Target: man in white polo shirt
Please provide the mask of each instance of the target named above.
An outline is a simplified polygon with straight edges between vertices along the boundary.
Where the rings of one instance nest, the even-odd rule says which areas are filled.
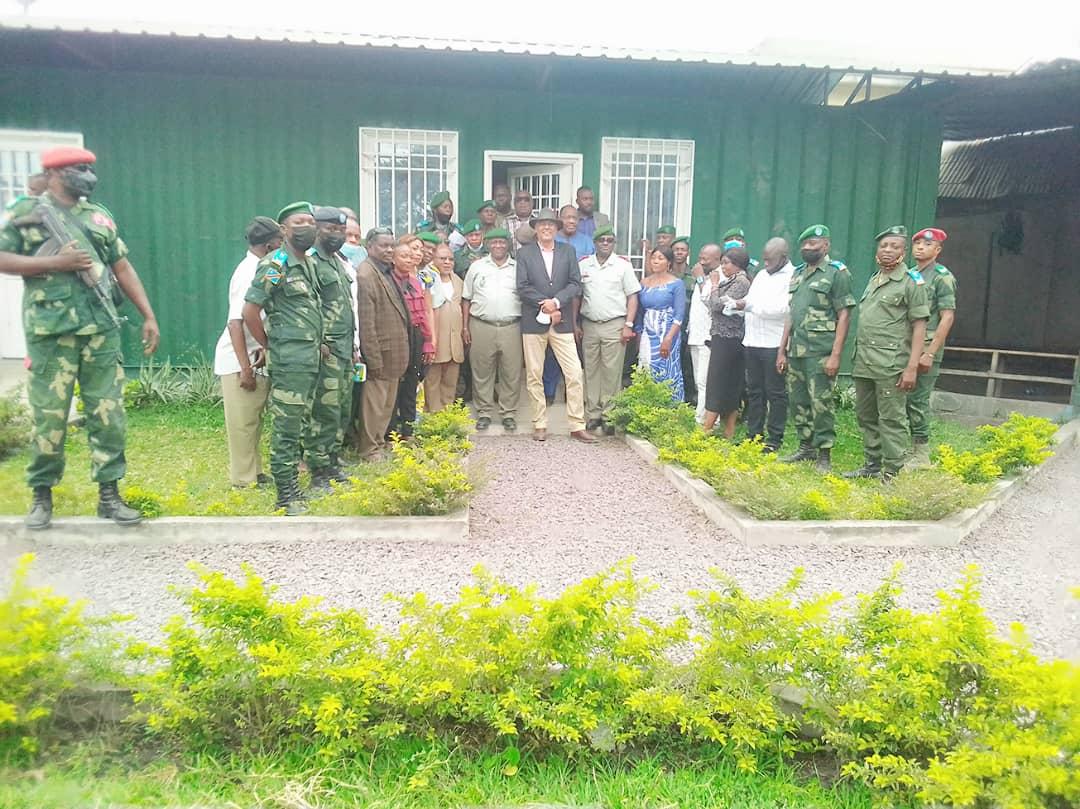
[[[776,359],[789,309],[789,289],[794,269],[789,260],[789,246],[785,240],[779,237],[768,240],[763,251],[764,270],[756,274],[746,297],[734,303],[745,315],[744,339],[747,389],[747,436],[763,436],[767,450],[774,453],[782,442],[786,425],[788,400],[785,378],[776,371]]]
[[[266,375],[264,352],[243,323],[242,314],[245,294],[250,287],[260,260],[281,247],[282,237],[279,225],[272,218],[260,216],[248,223],[245,234],[249,247],[246,255],[234,270],[229,284],[227,325],[215,348],[214,371],[221,379],[230,461],[230,480],[234,487],[246,487],[253,483],[270,484],[270,478],[264,475],[259,447],[263,424],[263,413],[269,390],[269,381]]]

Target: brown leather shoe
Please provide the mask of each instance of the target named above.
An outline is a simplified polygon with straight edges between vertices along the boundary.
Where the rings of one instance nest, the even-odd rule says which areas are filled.
[[[597,443],[598,439],[585,430],[578,430],[570,433],[570,437],[580,442],[588,444]]]
[[[547,437],[547,429],[535,429],[533,433],[532,437],[534,441],[546,441]]]

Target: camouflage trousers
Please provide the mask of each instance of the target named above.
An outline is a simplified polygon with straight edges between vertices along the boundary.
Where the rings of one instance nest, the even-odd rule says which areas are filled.
[[[28,395],[33,421],[32,441],[27,476],[28,486],[56,486],[62,478],[65,466],[64,451],[68,417],[76,380],[84,407],[91,458],[91,477],[96,482],[111,482],[122,478],[126,471],[125,446],[126,421],[123,403],[123,373],[119,329],[92,335],[65,335],[27,338],[27,352],[30,363]]]
[[[353,367],[351,361],[332,354],[321,361],[310,418],[305,431],[304,450],[307,465],[312,470],[323,469],[331,465],[334,457],[340,452],[344,442],[344,436],[351,414],[353,379]]]
[[[929,442],[930,424],[930,398],[940,373],[940,362],[936,360],[928,373],[918,375],[915,389],[908,394],[906,407],[911,437],[915,443],[925,443]]]
[[[318,372],[278,371],[271,369],[268,408],[271,415],[270,458],[271,473],[279,487],[288,481],[295,480],[298,474],[298,465],[301,458],[301,441],[310,416],[318,378]]]
[[[856,414],[863,440],[865,458],[867,466],[880,467],[883,471],[893,474],[898,473],[903,465],[909,442],[908,423],[906,412],[907,394],[896,387],[898,375],[883,379],[855,377],[856,403]]]
[[[827,376],[824,372],[825,356],[789,357],[787,375],[789,379],[789,403],[800,445],[808,445],[818,449],[831,449],[835,442],[835,408],[834,393],[836,378]]]

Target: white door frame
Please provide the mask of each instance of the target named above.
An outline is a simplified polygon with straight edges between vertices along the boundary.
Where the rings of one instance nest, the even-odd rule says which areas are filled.
[[[526,164],[553,164],[570,166],[572,179],[572,193],[583,184],[583,153],[567,153],[528,151],[498,150],[484,150],[484,197],[492,192],[493,168],[493,162],[508,162]]]

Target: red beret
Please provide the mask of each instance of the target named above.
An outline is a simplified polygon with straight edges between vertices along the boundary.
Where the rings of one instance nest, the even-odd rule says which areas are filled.
[[[72,165],[93,163],[97,160],[93,152],[79,147],[64,146],[50,149],[41,154],[41,165],[43,169],[60,168]]]
[[[940,243],[946,241],[947,235],[943,230],[936,228],[925,228],[916,233],[911,240],[913,241],[921,239],[932,240]]]

